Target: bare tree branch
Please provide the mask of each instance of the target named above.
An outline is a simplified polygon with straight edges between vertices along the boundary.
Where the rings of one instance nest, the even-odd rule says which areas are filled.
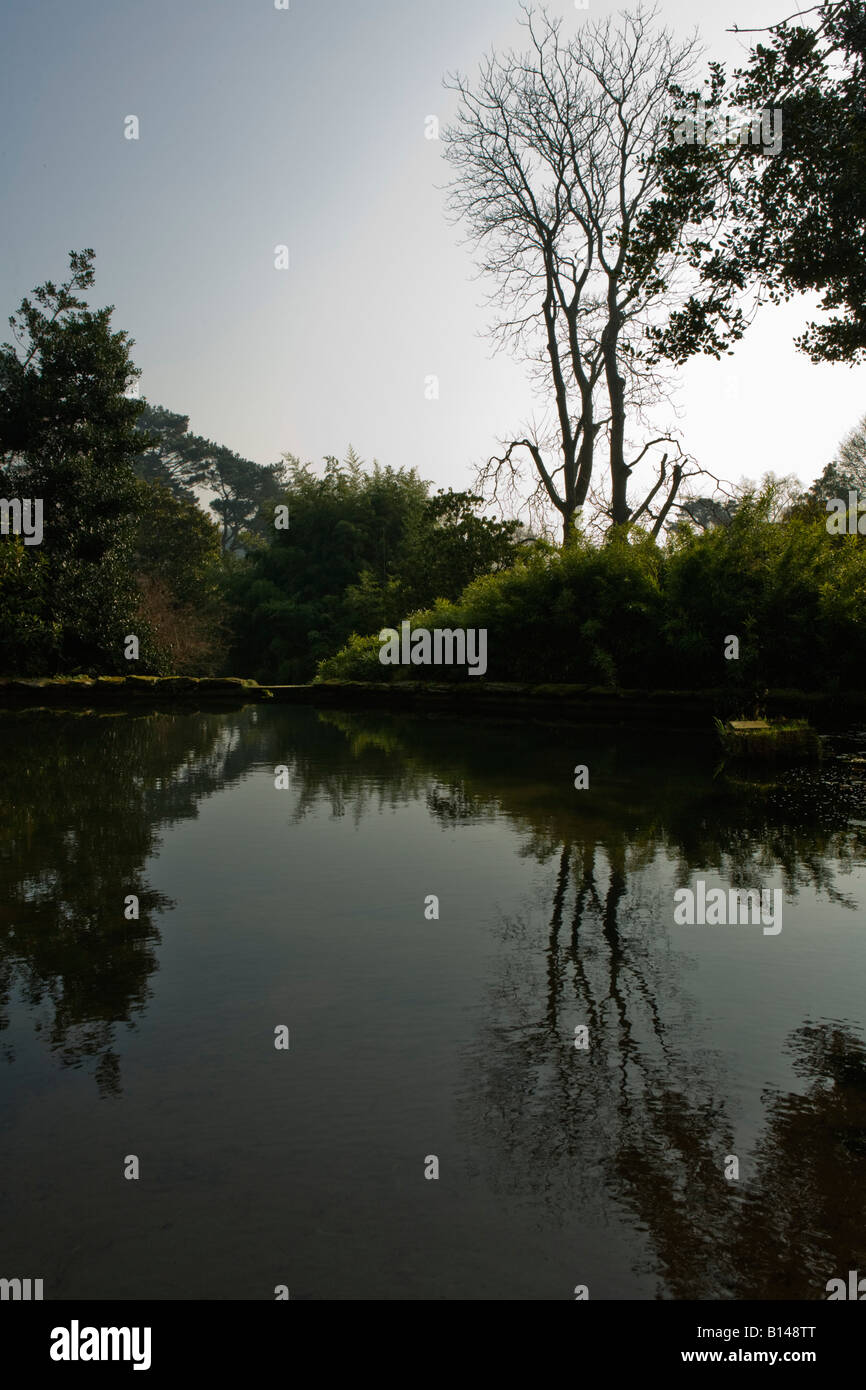
[[[670,439],[656,430],[631,463],[625,460],[631,426],[669,394],[647,330],[685,299],[677,250],[639,277],[626,278],[630,240],[637,217],[658,192],[652,155],[669,136],[670,91],[690,81],[697,42],[677,43],[666,30],[654,28],[655,12],[640,5],[632,12],[583,26],[566,42],[561,20],[524,5],[524,22],[530,41],[528,53],[485,57],[475,83],[455,74],[446,83],[459,97],[456,118],[442,138],[454,176],[450,186],[450,211],[466,227],[482,273],[492,279],[500,312],[490,333],[498,347],[518,351],[530,366],[532,381],[549,403],[553,421],[543,433],[514,429],[502,455],[479,468],[477,485],[517,490],[521,472],[515,452],[524,451],[538,481],[528,500],[531,507],[549,505],[559,516],[564,540],[572,534],[576,518],[592,500],[603,440],[611,492],[609,521],[626,525],[632,515],[627,495],[632,471],[654,445]]]

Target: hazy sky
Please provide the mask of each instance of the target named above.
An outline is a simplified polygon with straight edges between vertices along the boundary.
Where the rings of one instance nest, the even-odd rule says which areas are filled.
[[[452,105],[441,78],[455,68],[471,74],[487,49],[522,41],[516,0],[291,0],[288,12],[268,0],[17,0],[2,15],[2,242],[0,308],[5,319],[34,284],[63,277],[70,248],[96,250],[94,305],[115,304],[115,325],[131,332],[146,398],[189,415],[191,428],[265,464],[287,451],[315,460],[353,444],[363,458],[416,467],[439,485],[469,486],[474,465],[530,413],[532,404],[522,365],[492,354],[484,328],[484,285],[476,279],[470,251],[444,216],[442,145],[424,137],[425,116],[447,121]],[[814,366],[791,346],[808,310],[800,302],[764,312],[732,359],[695,361],[678,375],[683,446],[711,470],[735,480],[771,469],[812,481],[866,409],[866,367]],[[697,25],[711,57],[734,59],[745,45],[725,28],[774,21],[788,12],[783,0],[717,3],[663,0],[659,17],[683,37]],[[548,9],[564,16],[566,32],[623,6],[595,0],[582,12],[569,0],[552,0]],[[124,118],[132,114],[140,121],[139,141],[124,139]],[[275,245],[289,246],[290,269],[274,269]],[[425,400],[426,375],[439,376],[440,398]]]

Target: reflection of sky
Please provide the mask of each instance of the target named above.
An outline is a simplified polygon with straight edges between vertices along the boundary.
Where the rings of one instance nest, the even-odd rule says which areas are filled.
[[[829,1020],[852,1034],[862,1018],[860,916],[801,887],[776,938],[753,928],[675,928],[672,895],[684,873],[668,852],[630,844],[629,825],[646,841],[707,792],[713,760],[689,760],[680,740],[630,763],[628,735],[408,720],[261,709],[227,721],[219,742],[232,749],[229,784],[206,778],[194,814],[162,822],[141,881],[174,903],[154,919],[159,935],[144,1008],[113,1030],[117,1088],[99,1092],[89,1062],[62,1069],[33,1025],[51,1026],[51,1010],[12,1000],[0,1155],[17,1207],[3,1222],[8,1257],[42,1272],[55,1296],[267,1297],[278,1280],[306,1297],[568,1297],[580,1281],[597,1297],[653,1297],[672,1261],[681,1287],[696,1268],[715,1286],[702,1249],[677,1235],[686,1229],[733,1259],[740,1238],[719,1202],[719,1166],[729,1143],[740,1158],[745,1198],[755,1141],[771,1139],[791,1170],[811,1117],[789,1129],[768,1111],[768,1089],[803,1093],[785,1050],[796,1029]],[[549,1012],[551,908],[564,834],[586,846],[602,906],[611,885],[609,851],[626,883],[612,924],[587,907],[579,926],[578,961],[593,1004],[587,1012],[569,952],[575,880],[573,865],[556,942],[556,1014]],[[428,789],[447,802],[452,778],[481,799],[456,823],[431,816]],[[834,1162],[835,1122],[856,1123],[848,1090],[834,1111],[831,1096],[813,1170]],[[592,790],[571,791],[569,769],[590,738]],[[138,1153],[144,1177],[133,1202],[117,1172],[122,1155]],[[305,779],[341,796],[342,814],[334,815],[329,795],[309,795],[305,816],[294,816]],[[573,1028],[598,1016],[594,1053],[576,1052]],[[818,1178],[816,1229],[842,1241],[826,1212],[826,1179]],[[862,866],[836,882],[855,903],[862,901]],[[781,1202],[765,1156],[758,1191]],[[424,1183],[423,1158],[440,1157],[440,1184]],[[285,1055],[273,1049],[274,1027],[287,1025],[292,1043]],[[708,855],[727,828],[719,814],[705,837]],[[290,765],[290,790],[274,789],[276,763]],[[438,922],[423,915],[428,894],[440,899]],[[173,804],[168,776],[152,807]],[[64,1134],[64,1162],[57,1173],[56,1133]],[[778,882],[777,866],[765,863],[762,883]]]
[[[149,0],[79,0],[79,4],[5,7],[0,119],[10,136],[0,156],[5,205],[0,307],[4,319],[35,284],[62,277],[68,249],[92,245],[97,252],[95,302],[116,304],[115,324],[131,331],[144,396],[191,416],[191,428],[265,464],[287,450],[315,460],[353,444],[364,458],[417,467],[438,484],[467,485],[471,467],[532,410],[523,370],[506,358],[492,359],[482,338],[484,285],[475,279],[470,253],[444,219],[441,186],[448,178],[436,143],[423,138],[427,115],[448,119],[450,100],[440,84],[447,70],[472,71],[487,48],[520,42],[515,1],[293,0],[289,11],[230,0]],[[862,413],[866,370],[812,365],[790,346],[807,314],[794,303],[767,311],[731,359],[696,361],[682,375],[684,446],[716,474],[734,479],[772,469],[812,480]],[[754,24],[753,7],[663,0],[659,16],[683,37],[697,24],[713,56],[737,59],[745,42],[724,31],[734,23]],[[565,32],[622,8],[618,0],[595,0],[581,13],[562,0]],[[142,136],[136,144],[121,135],[126,114],[139,115]],[[273,247],[289,245],[291,270],[273,270]],[[424,400],[424,377],[440,376],[440,400]],[[811,403],[806,412],[787,407],[798,399]]]
[[[808,1083],[794,1072],[786,1046],[790,1034],[805,1023],[840,1023],[862,1033],[865,1024],[861,975],[866,964],[866,950],[859,907],[866,899],[866,868],[859,866],[845,878],[846,869],[830,860],[828,871],[859,910],[831,902],[808,886],[801,887],[795,899],[783,901],[782,930],[776,937],[764,936],[760,926],[667,926],[667,940],[684,958],[684,986],[695,1005],[695,1018],[700,1020],[703,1044],[725,1058],[725,1069],[738,1080],[728,1112],[737,1136],[746,1146],[756,1137],[764,1112],[760,1091],[766,1086],[803,1093]],[[669,865],[661,869],[665,881],[670,883],[668,902],[678,884]],[[781,882],[777,869],[769,865],[763,884],[777,886]],[[706,874],[707,886],[730,886],[724,879]]]
[[[300,1007],[317,1010],[323,995],[347,1028],[360,984],[364,1010],[384,1019],[404,996],[410,970],[414,1034],[432,1045],[424,1020],[434,1029],[441,1006],[451,1006],[450,1019],[472,1021],[503,960],[503,922],[519,917],[539,984],[538,1017],[543,1016],[544,962],[559,851],[545,866],[523,852],[527,835],[499,810],[447,829],[432,820],[422,795],[395,808],[379,805],[377,779],[365,786],[365,808],[356,824],[356,800],[347,793],[344,815],[335,819],[325,798],[299,823],[292,822],[293,791],[271,794],[272,771],[262,766],[228,795],[216,795],[167,839],[151,874],[155,887],[184,903],[181,928],[163,934],[161,986],[170,978],[182,992],[203,948],[211,962],[202,985],[219,993],[237,973],[237,933],[256,944],[246,968],[257,975],[272,953],[287,958],[286,973],[296,982]],[[805,1022],[834,1022],[863,1031],[862,977],[866,956],[860,913],[802,885],[796,898],[784,900],[782,932],[765,938],[759,926],[685,927],[673,924],[673,892],[682,885],[676,861],[660,850],[649,867],[631,872],[618,916],[623,944],[658,957],[686,1001],[687,1015],[668,1016],[672,1045],[712,1055],[731,1082],[725,1105],[744,1156],[762,1128],[764,1087],[803,1092],[807,1085],[793,1070],[785,1042]],[[589,974],[601,998],[606,994],[608,958],[597,917],[587,910],[580,936]],[[866,898],[866,867],[846,868],[830,860],[829,875],[855,907]],[[424,920],[424,898],[431,892],[440,896],[440,921]],[[600,897],[608,890],[608,868],[603,844],[597,859]],[[781,884],[778,867],[767,863],[757,887]],[[573,997],[562,1026],[565,1043],[579,1017]],[[701,872],[708,887],[731,883],[713,872]],[[569,937],[569,895],[560,940],[564,946]]]

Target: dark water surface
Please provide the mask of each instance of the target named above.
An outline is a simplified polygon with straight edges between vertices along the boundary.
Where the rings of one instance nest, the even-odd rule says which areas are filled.
[[[866,1267],[866,935],[863,914],[866,826],[838,796],[804,782],[756,789],[718,775],[710,742],[658,733],[252,708],[240,712],[154,716],[2,714],[0,727],[0,1277],[44,1278],[45,1298],[272,1299],[279,1283],[296,1299],[570,1299],[581,1283],[593,1298],[825,1298],[826,1281]],[[673,891],[701,879],[714,885],[784,890],[783,928],[674,925]],[[575,791],[573,768],[589,765],[590,790]],[[140,1179],[124,1179],[126,1156],[139,1157]],[[278,1025],[290,1028],[289,1051],[273,1046]],[[138,921],[123,917],[129,894],[141,901]],[[574,1048],[577,1026],[589,1026],[589,1049]],[[289,767],[288,790],[275,789],[275,768]],[[739,1158],[739,1180],[725,1178],[727,1156]],[[425,918],[425,899],[436,894],[439,920]],[[439,1180],[425,1179],[425,1161],[437,1156]]]

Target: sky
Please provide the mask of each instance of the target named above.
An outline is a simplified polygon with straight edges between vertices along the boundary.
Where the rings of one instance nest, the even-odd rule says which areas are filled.
[[[5,196],[0,241],[0,310],[5,320],[35,284],[64,278],[69,249],[95,248],[96,281],[90,303],[115,305],[114,325],[130,331],[142,396],[190,417],[190,428],[266,465],[288,452],[313,461],[354,448],[363,459],[415,468],[438,486],[469,487],[477,465],[535,409],[524,364],[494,352],[484,333],[489,314],[471,250],[445,214],[443,145],[424,136],[430,114],[446,125],[454,105],[442,79],[455,69],[471,75],[488,49],[523,45],[517,0],[290,0],[286,10],[269,0],[41,0],[37,6],[17,0],[0,17],[0,175]],[[682,446],[712,473],[733,481],[771,471],[813,480],[866,410],[866,366],[812,365],[791,341],[812,315],[809,302],[764,309],[731,359],[696,359],[673,375]],[[726,30],[780,19],[785,1],[662,0],[658,19],[683,38],[698,28],[709,57],[735,62],[747,43]],[[579,11],[572,0],[549,0],[549,12],[562,15],[565,34],[623,7],[598,0]],[[275,268],[276,246],[288,247],[288,269]],[[139,139],[124,138],[129,115],[138,117]],[[427,399],[425,381],[438,376],[439,399]]]

